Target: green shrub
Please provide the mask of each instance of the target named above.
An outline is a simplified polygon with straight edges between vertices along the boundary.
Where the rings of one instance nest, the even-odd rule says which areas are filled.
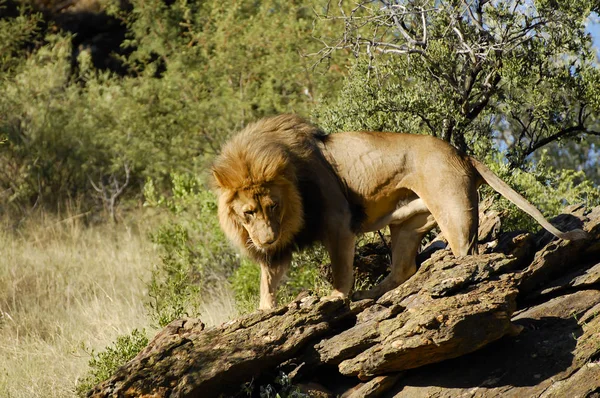
[[[308,398],[309,395],[302,393],[297,386],[292,385],[290,380],[287,374],[283,372],[279,372],[279,375],[275,377],[273,381],[268,383],[257,385],[258,383],[253,382],[245,383],[242,387],[240,393],[235,395],[236,398],[256,396],[257,392],[261,398]]]
[[[283,303],[291,301],[302,291],[307,291],[318,296],[323,296],[330,293],[331,286],[325,279],[321,272],[322,267],[330,261],[327,253],[322,245],[318,244],[313,247],[294,254],[288,276],[282,285],[278,294],[279,300]]]
[[[17,15],[13,18],[9,17],[5,17],[6,8],[10,7],[8,0],[0,0],[0,71],[0,77],[4,74],[10,76],[14,71],[23,66],[23,61],[27,55],[31,43],[39,39],[40,27],[42,16],[40,13],[33,12],[30,6],[26,4],[22,4],[18,6]]]
[[[113,344],[107,347],[104,351],[98,352],[90,351],[91,358],[88,364],[90,369],[85,378],[78,383],[77,392],[78,396],[85,396],[89,390],[99,383],[107,379],[119,368],[131,360],[144,348],[148,345],[148,339],[145,330],[141,330],[134,329],[131,334],[119,336]]]
[[[171,221],[161,227],[151,235],[151,240],[161,248],[161,263],[155,266],[149,286],[149,306],[151,318],[162,327],[175,319],[185,316],[198,316],[203,291],[216,281],[218,275],[228,276],[239,263],[238,257],[230,246],[218,224],[216,199],[213,193],[205,188],[202,182],[197,176],[177,174],[172,177],[172,196],[157,195],[153,182],[149,180],[145,186],[146,205],[168,210]]]
[[[281,305],[293,300],[301,291],[307,291],[320,296],[326,295],[330,291],[331,287],[324,279],[320,272],[322,265],[328,263],[328,256],[322,246],[318,245],[314,247],[295,254],[287,274],[278,290],[277,297]],[[247,259],[243,259],[240,265],[229,278],[235,294],[236,303],[241,314],[254,311],[258,306],[260,298],[260,269],[259,265]]]
[[[87,46],[73,48],[71,35],[56,28],[41,30],[41,17],[22,6],[22,15],[0,19],[0,142],[0,208],[17,211],[37,204],[59,206],[69,199],[82,198],[86,206],[102,201],[91,183],[111,189],[115,181],[121,184],[131,175],[122,197],[139,198],[145,180],[151,177],[160,193],[167,192],[171,173],[201,173],[226,138],[250,121],[266,115],[294,111],[306,114],[317,98],[330,93],[338,78],[313,74],[309,69],[311,61],[300,54],[318,50],[319,44],[311,38],[313,15],[310,6],[275,0],[261,1],[251,7],[241,4],[232,5],[216,1],[192,3],[183,0],[171,2],[134,0],[126,11],[116,9],[114,4],[107,7],[127,25],[128,33],[124,46],[130,49],[121,61],[129,68],[129,74],[121,76],[95,69]]]
[[[187,230],[177,224],[164,226],[151,236],[152,241],[161,247],[161,263],[153,270],[151,279],[148,286],[149,306],[151,318],[162,328],[173,320],[188,316],[199,316],[198,310],[202,280],[202,267],[198,257],[191,246]]]
[[[235,295],[236,305],[241,314],[254,311],[258,306],[260,299],[260,274],[261,274],[259,265],[247,259],[243,259],[240,263],[240,265],[233,273],[230,278],[231,285]]]
[[[539,162],[531,172],[515,169],[510,170],[506,163],[494,161],[488,162],[489,167],[505,181],[537,207],[543,213],[545,217],[550,218],[560,214],[564,207],[575,204],[583,204],[589,207],[600,205],[600,192],[593,182],[587,179],[584,172],[566,169],[556,170],[547,165],[548,160],[543,150]],[[524,230],[533,231],[540,228],[538,223],[531,217],[527,215],[506,199],[502,197],[495,201],[495,207],[503,212],[503,228],[511,230]],[[490,195],[491,189],[487,188],[485,192]]]

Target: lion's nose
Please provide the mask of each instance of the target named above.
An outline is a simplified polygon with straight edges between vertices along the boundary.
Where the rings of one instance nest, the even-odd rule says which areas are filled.
[[[268,234],[264,234],[263,237],[262,235],[260,241],[262,245],[270,245],[274,243],[277,239],[276,235],[272,233]]]
[[[268,245],[270,245],[276,242],[277,238],[273,236],[273,237],[269,239],[264,242],[263,243],[263,244]]]
[[[269,233],[266,233],[262,235],[260,241],[262,245],[267,246],[272,244],[276,242],[277,240],[277,234],[272,231],[269,231]]]

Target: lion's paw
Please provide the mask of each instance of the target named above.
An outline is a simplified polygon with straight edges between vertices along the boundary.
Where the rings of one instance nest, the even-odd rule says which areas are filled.
[[[354,301],[358,301],[366,299],[374,299],[378,298],[381,294],[378,289],[373,288],[373,289],[357,291],[352,296],[352,300]]]
[[[348,296],[340,291],[334,290],[328,295],[321,298],[321,301],[328,301],[345,300]]]

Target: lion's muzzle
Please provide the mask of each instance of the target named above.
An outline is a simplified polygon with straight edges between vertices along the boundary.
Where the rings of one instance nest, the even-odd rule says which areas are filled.
[[[279,227],[274,225],[269,222],[261,220],[256,220],[253,226],[252,231],[249,231],[252,240],[254,244],[257,248],[262,250],[266,250],[272,247],[277,243],[279,236]]]
[[[273,231],[269,231],[269,233],[262,234],[258,239],[258,242],[260,246],[266,247],[270,246],[276,243],[278,237]]]

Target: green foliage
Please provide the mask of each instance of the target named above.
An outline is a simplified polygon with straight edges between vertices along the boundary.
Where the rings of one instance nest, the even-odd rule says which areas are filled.
[[[253,382],[246,383],[242,387],[240,393],[236,394],[235,397],[247,397],[256,396],[256,392],[262,398],[308,398],[309,395],[300,392],[299,388],[291,384],[291,382],[288,375],[283,372],[279,372],[279,375],[272,381],[274,382],[263,385],[257,385]]]
[[[167,104],[162,105],[160,98],[155,101],[147,100],[165,92],[151,80],[142,82],[135,79],[118,79],[112,75],[91,70],[88,53],[82,51],[78,58],[80,62],[77,76],[72,76],[70,36],[46,36],[48,43],[27,59],[25,68],[4,84],[3,95],[0,99],[0,114],[9,116],[0,119],[0,129],[8,139],[0,149],[0,189],[7,194],[6,202],[19,206],[35,202],[53,204],[70,197],[86,196],[89,202],[96,194],[90,181],[110,187],[114,179],[123,183],[126,165],[132,172],[130,188],[139,189],[139,181],[151,176],[161,179],[168,173],[188,166],[183,161],[192,157],[194,145],[182,141],[172,123],[168,123],[156,116],[165,113]],[[170,133],[161,134],[166,125]],[[84,81],[83,86],[75,81]]]
[[[207,190],[195,176],[177,174],[172,177],[172,197],[157,195],[154,185],[150,179],[145,186],[146,205],[166,208],[174,221],[164,225],[151,235],[151,240],[161,248],[161,263],[155,267],[149,286],[149,306],[152,319],[162,327],[173,320],[185,316],[197,316],[203,289],[209,287],[216,274],[230,274],[238,262],[238,258],[228,244],[218,224],[216,200],[213,193]]]
[[[28,44],[37,39],[40,31],[41,14],[33,12],[26,4],[19,7],[14,18],[4,17],[8,7],[8,0],[0,0],[0,76],[6,75],[10,76],[13,71],[23,64],[23,60],[27,54]]]
[[[278,293],[279,300],[284,303],[291,301],[302,291],[307,291],[318,296],[323,296],[330,293],[331,285],[325,280],[321,272],[323,266],[330,262],[329,257],[323,246],[318,244],[313,247],[297,253],[293,257],[288,277],[284,282]]]
[[[144,176],[155,173],[161,163],[150,155],[154,152],[169,151],[170,147],[165,143],[158,143],[138,134],[137,129],[148,131],[149,125],[141,126],[139,120],[131,120],[131,115],[140,115],[139,108],[135,103],[135,90],[123,86],[110,75],[96,72],[84,67],[89,54],[82,52],[79,57],[81,62],[78,76],[72,75],[71,54],[71,38],[63,35],[45,36],[48,43],[36,51],[25,61],[25,66],[9,80],[3,82],[3,95],[0,99],[0,118],[0,131],[7,137],[0,149],[0,189],[4,194],[3,202],[18,207],[34,203],[58,205],[68,199],[87,195],[88,203],[96,194],[90,182],[111,188],[114,181],[125,182],[125,165],[132,171],[132,187]],[[85,81],[85,85],[75,84],[76,80]]]
[[[141,330],[134,329],[131,334],[119,336],[115,342],[110,346],[106,347],[104,351],[98,352],[90,351],[91,358],[88,362],[90,369],[85,378],[80,381],[77,387],[77,394],[82,397],[86,395],[89,390],[99,383],[109,378],[117,369],[125,364],[135,357],[149,343],[145,330]]]
[[[5,141],[0,148],[0,189],[3,206],[11,204],[14,209],[26,208],[34,203],[56,205],[70,198],[83,198],[86,205],[98,198],[92,183],[113,188],[115,181],[122,185],[127,173],[132,174],[124,196],[140,195],[144,180],[151,178],[161,193],[168,189],[172,173],[202,173],[224,140],[248,122],[269,114],[291,112],[307,113],[317,98],[331,94],[338,78],[310,73],[310,61],[301,54],[316,51],[319,44],[311,38],[312,26],[311,5],[277,0],[266,0],[248,5],[211,1],[191,3],[184,0],[166,3],[153,1],[132,1],[130,10],[123,11],[113,4],[109,9],[128,25],[126,46],[130,50],[122,59],[129,72],[125,77],[93,69],[90,50],[85,47],[72,48],[72,37],[61,32],[50,34],[38,31],[39,16],[21,8],[22,14],[12,18],[0,19],[2,66],[0,70],[0,135]],[[30,52],[21,50],[38,35],[44,37]]]
[[[197,257],[190,244],[187,231],[178,225],[162,226],[152,237],[152,241],[162,247],[161,262],[153,271],[151,280],[148,287],[149,305],[151,318],[162,328],[173,320],[188,316],[198,316],[198,304],[202,275],[202,270]]]
[[[444,96],[449,95],[446,90],[432,90],[430,80],[418,68],[413,59],[395,58],[385,58],[377,61],[377,74],[368,74],[373,67],[369,59],[358,58],[353,65],[349,75],[335,103],[328,107],[317,108],[313,113],[327,131],[354,131],[358,130],[403,132],[441,136],[442,127],[449,114],[456,114],[452,100]],[[491,136],[485,136],[490,132],[488,118],[483,121],[474,121],[469,128],[464,130],[464,137],[472,151],[483,154],[488,152],[493,144]]]
[[[590,37],[585,31],[587,19],[596,3],[590,0],[577,0],[568,4],[552,1],[531,1],[526,4],[517,0],[499,2],[417,1],[394,1],[395,6],[384,7],[378,2],[365,3],[360,8],[341,3],[338,10],[331,6],[323,23],[345,23],[345,33],[326,40],[332,45],[328,53],[340,48],[353,51],[357,59],[340,95],[328,109],[316,111],[324,124],[337,130],[362,128],[432,134],[450,142],[460,149],[481,156],[492,150],[505,152],[512,167],[523,167],[528,157],[538,149],[559,142],[563,163],[575,168],[583,163],[590,175],[598,171],[577,154],[582,153],[595,154],[593,135],[597,134],[598,96],[597,85],[600,74]],[[564,140],[576,144],[569,146],[563,145]]]
[[[70,45],[68,38],[56,36],[49,38],[50,42],[26,61],[26,66],[13,76],[12,80],[3,81],[2,94],[0,98],[0,114],[8,116],[0,119],[0,130],[6,137],[6,141],[0,148],[0,170],[0,190],[8,193],[8,202],[23,199],[36,200],[36,194],[47,196],[61,192],[61,187],[74,176],[65,176],[65,168],[73,167],[73,160],[81,157],[82,153],[76,150],[86,146],[87,137],[82,137],[78,143],[74,143],[63,131],[69,130],[69,120],[67,109],[79,100],[76,88],[67,89],[64,85],[68,82]],[[84,184],[88,182],[81,179],[77,183]],[[94,148],[88,148],[92,153]]]
[[[247,259],[243,259],[240,263],[240,265],[233,273],[229,279],[235,294],[236,305],[240,313],[249,313],[255,310],[258,306],[260,299],[260,274],[261,274],[259,265]]]
[[[566,205],[583,204],[588,207],[593,207],[600,204],[600,191],[591,181],[587,180],[584,172],[566,169],[556,170],[547,165],[547,156],[543,150],[540,162],[532,173],[520,170],[511,170],[506,164],[496,163],[491,163],[490,168],[504,180],[530,201],[547,217],[552,217],[559,214]],[[537,222],[525,214],[514,205],[501,196],[494,205],[498,208],[505,210],[503,218],[503,227],[510,230],[527,230],[531,231],[539,229]]]
[[[304,290],[320,296],[327,294],[331,288],[321,275],[320,270],[323,265],[328,263],[328,256],[323,247],[318,245],[314,247],[295,254],[289,271],[277,293],[279,302],[286,303],[292,300]],[[237,305],[240,312],[245,313],[254,311],[258,306],[260,295],[260,266],[247,259],[243,259],[238,267],[229,278],[234,292]]]

